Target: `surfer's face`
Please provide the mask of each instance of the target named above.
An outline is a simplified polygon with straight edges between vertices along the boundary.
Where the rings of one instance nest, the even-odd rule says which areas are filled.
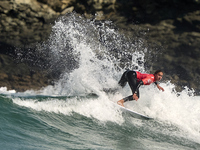
[[[154,74],[155,78],[156,81],[160,81],[161,80],[163,76],[163,72],[159,72],[156,74]]]

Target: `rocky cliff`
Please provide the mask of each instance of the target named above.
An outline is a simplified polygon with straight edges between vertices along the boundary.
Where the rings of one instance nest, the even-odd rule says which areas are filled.
[[[131,37],[136,35],[144,38],[147,46],[153,54],[156,54],[157,58],[147,54],[149,60],[146,65],[153,70],[160,68],[166,73],[166,79],[170,79],[180,87],[187,86],[196,90],[199,91],[200,87],[199,85],[200,75],[199,63],[200,49],[199,43],[200,43],[200,0],[157,0],[147,1],[143,0],[139,1],[127,0],[58,0],[0,0],[0,28],[1,32],[0,37],[0,57],[0,86],[6,86],[21,91],[32,88],[36,89],[49,84],[49,76],[38,70],[30,70],[30,66],[23,63],[18,63],[16,68],[16,65],[13,61],[16,56],[16,48],[21,47],[25,54],[26,48],[30,48],[30,45],[37,42],[45,41],[50,34],[52,23],[61,15],[74,11],[79,14],[83,15],[88,18],[96,18],[96,20],[112,20],[118,27],[120,31]]]

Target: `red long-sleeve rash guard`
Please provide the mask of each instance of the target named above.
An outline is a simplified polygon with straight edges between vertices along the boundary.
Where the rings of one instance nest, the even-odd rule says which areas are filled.
[[[137,76],[138,81],[141,81],[142,80],[144,85],[149,85],[154,82],[155,82],[154,75],[152,74],[144,74],[137,71],[136,70]]]

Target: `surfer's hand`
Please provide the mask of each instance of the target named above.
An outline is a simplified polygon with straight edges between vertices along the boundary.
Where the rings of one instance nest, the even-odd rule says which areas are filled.
[[[157,84],[157,88],[160,90],[164,91],[164,89],[162,87]]]
[[[137,101],[138,99],[137,95],[134,93],[133,95],[133,99]]]

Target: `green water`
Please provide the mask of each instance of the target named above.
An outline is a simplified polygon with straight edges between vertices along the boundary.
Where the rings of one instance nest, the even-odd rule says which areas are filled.
[[[53,112],[53,106],[49,111],[33,109],[33,108],[27,107],[13,103],[14,98],[22,102],[30,101],[30,97],[23,98],[15,97],[7,97],[2,95],[0,98],[0,132],[1,130],[0,139],[0,145],[2,150],[35,150],[61,150],[80,149],[119,150],[126,150],[139,149],[143,150],[150,149],[181,149],[185,150],[200,149],[200,143],[192,141],[186,137],[180,136],[178,128],[161,122],[157,120],[149,121],[135,119],[122,113],[123,122],[121,123],[110,121],[102,121],[93,117],[89,117],[79,113],[72,111],[68,114],[62,113],[62,110],[57,113]],[[45,101],[46,104],[51,102],[54,98],[46,96],[47,97],[31,97],[35,104]],[[67,102],[68,97],[62,97],[57,100],[68,103]],[[86,96],[82,101],[89,99]],[[96,98],[91,96],[94,100]],[[68,106],[72,108],[72,105]]]

